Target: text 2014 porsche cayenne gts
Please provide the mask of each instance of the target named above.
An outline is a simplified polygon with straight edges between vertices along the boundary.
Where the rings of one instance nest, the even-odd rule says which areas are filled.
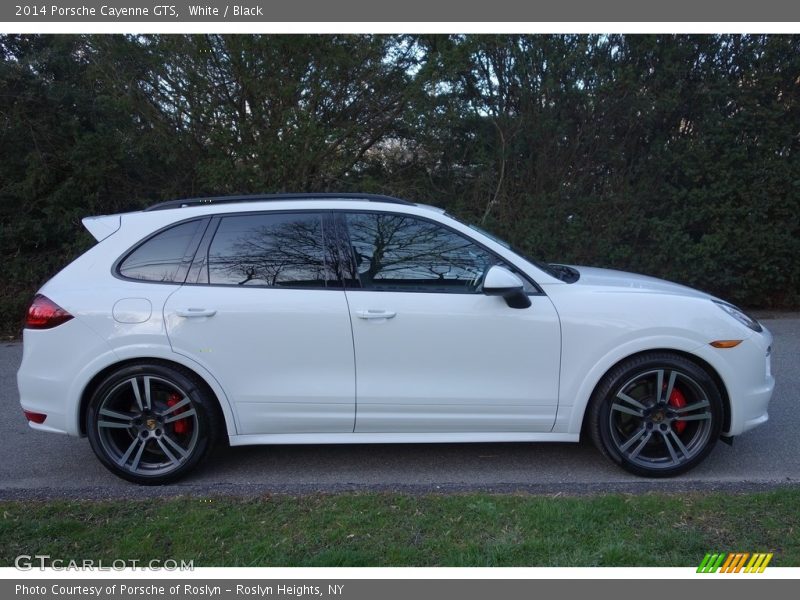
[[[771,334],[737,307],[699,291],[653,278],[603,269],[544,264],[525,258],[505,243],[438,210],[385,196],[309,194],[172,201],[139,212],[87,218],[82,222],[99,242],[49,281],[34,299],[27,313],[23,360],[17,377],[22,407],[32,428],[87,437],[100,461],[117,475],[139,483],[162,484],[189,473],[223,437],[233,444],[576,441],[587,434],[607,457],[635,474],[658,477],[679,474],[702,462],[719,438],[736,436],[764,422],[774,383],[770,370]]]

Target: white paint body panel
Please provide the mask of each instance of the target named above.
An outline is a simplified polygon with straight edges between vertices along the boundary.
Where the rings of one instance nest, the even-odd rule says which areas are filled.
[[[755,333],[725,314],[702,292],[644,276],[580,267],[581,280],[569,285],[549,275],[505,247],[438,212],[423,207],[345,200],[291,201],[214,205],[116,215],[87,222],[87,226],[101,241],[46,284],[40,291],[76,318],[49,331],[25,331],[23,361],[17,376],[22,407],[48,416],[36,429],[80,435],[81,398],[96,375],[124,360],[166,359],[192,370],[208,384],[219,401],[232,444],[396,442],[577,441],[587,405],[598,382],[617,362],[643,350],[678,350],[714,368],[729,398],[731,418],[727,434],[735,436],[765,421],[774,383],[768,364],[769,332]],[[523,310],[509,309],[500,298],[472,295],[408,293],[237,289],[125,281],[111,275],[114,261],[147,235],[174,222],[201,215],[276,210],[365,210],[406,213],[440,222],[491,249],[539,284],[546,295],[531,297],[534,306]],[[177,309],[215,308],[214,317],[195,319],[177,317]],[[394,319],[363,320],[353,316],[358,310],[396,311]],[[708,344],[718,339],[743,339],[738,347],[719,351]]]
[[[226,391],[240,420],[242,434],[275,433],[353,432],[355,420],[355,374],[351,326],[344,291],[222,287],[200,286],[184,286],[171,295],[164,308],[168,336],[174,351],[202,365],[215,376]],[[217,311],[212,317],[188,318],[178,316],[177,310],[203,307]]]
[[[552,430],[558,403],[558,377],[560,357],[560,329],[557,315],[550,300],[544,296],[534,297],[531,310],[510,309],[502,298],[470,294],[424,293],[348,290],[347,297],[351,312],[358,378],[356,433],[423,432],[539,432]],[[386,319],[362,319],[357,315],[363,311],[389,311],[396,316]]]
[[[654,349],[676,350],[705,361],[718,373],[730,399],[731,423],[724,433],[731,436],[738,435],[767,418],[766,409],[775,381],[766,370],[766,354],[773,338],[768,330],[756,333],[729,317],[710,301],[712,297],[696,290],[654,278],[608,270],[579,267],[582,275],[578,283],[543,286],[559,312],[562,332],[562,363],[559,414],[554,431],[579,432],[591,394],[604,375],[617,363],[632,355]],[[709,345],[712,340],[744,339],[743,343],[733,349],[718,349]]]

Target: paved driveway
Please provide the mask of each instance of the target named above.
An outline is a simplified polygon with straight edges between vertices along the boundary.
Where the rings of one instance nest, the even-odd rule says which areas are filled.
[[[578,493],[588,491],[638,491],[723,488],[748,489],[800,483],[800,397],[800,316],[764,320],[775,336],[773,366],[778,383],[770,410],[770,422],[736,439],[733,448],[721,443],[701,466],[681,477],[668,480],[647,480],[633,477],[605,461],[587,441],[580,444],[487,444],[300,446],[243,447],[220,449],[197,473],[175,485],[156,488],[139,487],[114,477],[95,460],[87,440],[36,432],[28,428],[19,407],[15,376],[21,357],[20,343],[0,344],[0,402],[5,419],[0,420],[0,498],[142,496],[220,493],[250,494],[375,489],[417,491],[455,491],[485,489],[501,491],[521,490],[545,493]]]

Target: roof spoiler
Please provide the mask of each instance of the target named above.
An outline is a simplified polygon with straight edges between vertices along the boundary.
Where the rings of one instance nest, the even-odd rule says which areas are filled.
[[[117,231],[121,225],[121,215],[105,215],[88,217],[81,219],[84,226],[98,242],[102,241]]]

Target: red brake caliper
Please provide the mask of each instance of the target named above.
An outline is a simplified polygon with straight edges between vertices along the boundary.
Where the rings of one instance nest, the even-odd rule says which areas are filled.
[[[180,419],[172,422],[174,433],[181,435],[187,433],[191,430],[191,421],[188,419]],[[182,398],[180,395],[174,393],[169,396],[167,400],[167,406],[171,407],[179,403]],[[181,414],[187,409],[183,407],[174,412],[177,414]]]
[[[687,404],[685,397],[679,388],[675,387],[671,393],[667,403],[674,408],[681,408],[686,406]],[[673,425],[675,432],[679,434],[683,432],[687,424],[685,421],[675,421]]]

